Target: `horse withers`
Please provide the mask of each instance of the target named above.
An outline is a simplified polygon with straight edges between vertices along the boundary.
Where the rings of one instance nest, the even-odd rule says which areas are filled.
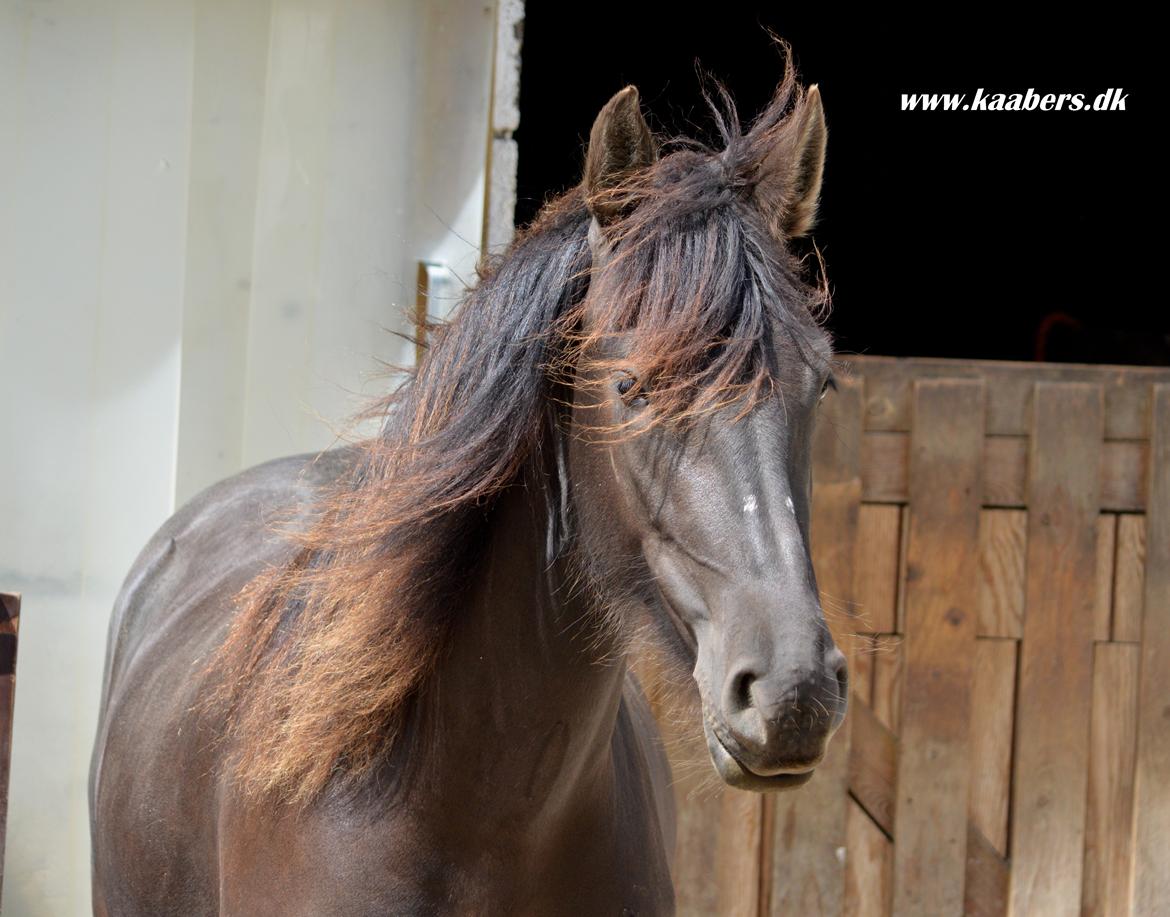
[[[715,771],[729,785],[766,792],[806,782],[845,713],[846,668],[823,619],[809,553],[810,445],[818,400],[831,383],[829,339],[818,323],[826,286],[808,281],[790,242],[810,230],[820,189],[826,132],[819,92],[797,84],[788,54],[786,76],[767,109],[743,131],[728,99],[715,106],[723,147],[658,150],[630,86],[604,106],[592,130],[582,184],[551,204],[469,292],[450,323],[436,329],[414,374],[384,403],[381,435],[322,455],[272,461],[208,489],[172,517],[141,553],[115,605],[91,780],[94,910],[101,915],[133,915],[664,914],[674,909],[670,862],[675,833],[670,772],[653,718],[627,660],[644,645],[653,645],[693,703]]]

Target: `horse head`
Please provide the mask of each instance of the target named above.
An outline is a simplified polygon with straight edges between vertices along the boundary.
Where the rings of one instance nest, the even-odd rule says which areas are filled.
[[[591,283],[565,334],[572,344],[571,429],[565,452],[576,533],[587,576],[607,606],[642,620],[671,660],[694,676],[707,747],[718,774],[730,785],[759,790],[783,789],[807,781],[845,715],[847,666],[826,625],[810,556],[811,440],[819,401],[833,383],[830,340],[816,319],[825,291],[805,284],[791,242],[812,228],[820,190],[827,132],[819,92],[796,85],[790,71],[770,109],[743,133],[733,114],[720,122],[726,146],[718,152],[690,147],[661,155],[640,111],[637,90],[627,86],[602,109],[591,132],[582,187],[590,212]]]

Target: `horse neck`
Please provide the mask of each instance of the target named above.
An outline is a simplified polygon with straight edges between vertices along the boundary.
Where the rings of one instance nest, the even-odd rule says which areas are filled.
[[[571,563],[564,557],[548,560],[550,515],[534,475],[527,485],[507,489],[494,508],[487,543],[474,580],[459,611],[451,648],[436,674],[433,725],[438,730],[428,770],[458,782],[474,762],[473,787],[464,788],[472,799],[480,788],[489,789],[493,808],[513,798],[524,809],[542,805],[549,810],[571,803],[573,794],[597,788],[611,764],[611,746],[626,669],[625,658],[612,634],[599,627],[598,614],[575,580]]]

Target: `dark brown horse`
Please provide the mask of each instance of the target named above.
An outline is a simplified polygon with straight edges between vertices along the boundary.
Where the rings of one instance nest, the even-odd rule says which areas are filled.
[[[788,242],[810,229],[820,188],[826,131],[818,92],[797,85],[789,62],[784,84],[751,129],[743,132],[726,97],[715,106],[722,149],[687,144],[661,156],[629,87],[604,106],[592,131],[582,185],[553,203],[484,275],[449,324],[435,329],[415,375],[384,405],[383,433],[367,444],[261,465],[204,492],[170,519],[140,555],[115,606],[91,783],[94,908],[99,915],[135,915],[664,914],[674,909],[670,865],[674,829],[669,770],[649,708],[627,664],[631,651],[653,643],[694,695],[714,768],[727,784],[764,791],[795,787],[808,779],[845,712],[845,665],[825,626],[809,555],[810,443],[817,402],[831,381],[829,343],[816,318],[826,298],[823,280],[810,284]]]

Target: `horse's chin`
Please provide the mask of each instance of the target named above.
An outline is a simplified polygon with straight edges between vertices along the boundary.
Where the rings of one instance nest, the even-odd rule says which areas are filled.
[[[816,765],[803,769],[796,769],[767,775],[756,773],[740,762],[726,747],[710,727],[705,725],[704,731],[711,760],[717,772],[725,783],[733,788],[758,792],[778,792],[797,788],[807,783],[812,778]]]

